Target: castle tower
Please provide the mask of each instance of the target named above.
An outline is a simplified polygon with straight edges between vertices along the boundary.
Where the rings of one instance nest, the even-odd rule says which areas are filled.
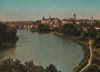
[[[43,15],[42,20],[45,20],[45,17]]]

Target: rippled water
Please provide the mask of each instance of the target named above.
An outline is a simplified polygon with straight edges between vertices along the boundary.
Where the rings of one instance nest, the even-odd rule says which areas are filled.
[[[28,31],[22,30],[18,30],[17,36],[18,34],[19,40],[17,42],[16,46],[13,48],[8,48],[10,47],[6,48],[8,49],[0,50],[0,59],[5,59],[10,57],[14,59],[18,59],[22,61],[22,62],[26,61],[33,60],[34,64],[39,65],[41,65],[45,67],[49,65],[50,64],[55,64],[58,70],[62,71],[63,72],[71,72],[73,71],[73,67],[74,69],[82,59],[83,58],[83,54],[82,47],[76,43],[75,43],[70,40],[61,38],[57,36],[56,36],[52,33],[46,33],[42,34],[38,33],[32,33]]]

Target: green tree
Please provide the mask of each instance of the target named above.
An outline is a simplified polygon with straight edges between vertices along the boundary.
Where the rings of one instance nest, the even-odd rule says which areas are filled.
[[[95,29],[92,27],[89,29],[88,30],[88,37],[91,39],[95,39],[97,34]]]
[[[55,66],[56,65],[50,64],[45,70],[45,72],[58,72]]]
[[[63,33],[66,35],[80,35],[80,31],[76,25],[72,24],[65,24],[63,27]]]
[[[46,24],[39,24],[38,29],[38,31],[50,31],[50,26]]]

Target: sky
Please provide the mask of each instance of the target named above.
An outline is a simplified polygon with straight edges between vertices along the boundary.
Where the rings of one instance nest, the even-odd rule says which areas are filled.
[[[96,19],[100,19],[100,0],[0,0],[0,21],[14,21],[29,20],[36,20],[41,19],[44,15],[47,19],[50,15],[50,17],[56,17],[61,19],[66,18],[70,18],[72,17],[74,13],[78,16],[76,17],[81,19],[84,18],[90,18],[92,16]]]

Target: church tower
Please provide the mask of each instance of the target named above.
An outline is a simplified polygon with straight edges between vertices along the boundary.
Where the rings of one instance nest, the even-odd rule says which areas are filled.
[[[94,22],[94,20],[93,15],[90,19],[90,23],[93,24]]]
[[[76,14],[74,12],[73,16],[73,20],[76,20]]]

